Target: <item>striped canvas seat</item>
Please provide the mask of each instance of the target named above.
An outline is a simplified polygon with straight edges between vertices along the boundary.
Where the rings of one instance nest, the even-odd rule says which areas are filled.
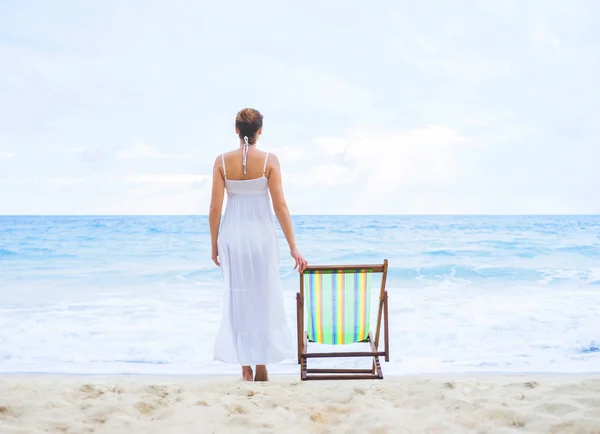
[[[307,311],[307,332],[309,341],[324,344],[349,344],[367,340],[370,329],[371,292],[371,269],[338,269],[336,270],[311,270],[305,273],[304,283]]]

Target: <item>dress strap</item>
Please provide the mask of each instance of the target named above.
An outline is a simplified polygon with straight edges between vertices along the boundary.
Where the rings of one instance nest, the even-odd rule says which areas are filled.
[[[266,154],[263,170],[263,176],[265,175],[266,171],[267,163],[269,155],[268,151]]]
[[[224,178],[227,179],[226,172],[226,168],[224,158],[224,154],[221,154],[222,164],[223,168]]]

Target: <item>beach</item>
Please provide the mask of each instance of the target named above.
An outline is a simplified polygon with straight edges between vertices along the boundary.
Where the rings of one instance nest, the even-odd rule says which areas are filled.
[[[387,282],[389,297],[390,362],[382,363],[384,381],[300,382],[296,356],[269,366],[270,383],[242,383],[239,366],[214,362],[213,350],[222,315],[224,287],[220,270],[210,260],[210,240],[207,219],[201,216],[49,217],[0,217],[0,289],[0,434],[27,433],[323,433],[600,433],[600,285],[600,217],[520,217],[302,216],[294,218],[299,238],[305,240],[312,264],[364,264],[390,260]],[[280,275],[287,319],[293,331],[296,324],[295,297],[299,280],[285,249],[281,250]],[[358,368],[371,365],[364,360],[312,360],[311,368]],[[379,281],[373,280],[371,328],[375,329]],[[360,350],[349,345],[342,350]]]
[[[600,433],[600,374],[511,374],[432,374],[420,376],[395,376],[376,381],[322,381],[302,382],[294,376],[274,376],[268,383],[244,382],[234,376],[186,377],[164,376],[106,376],[6,375],[0,377],[0,432],[4,434],[54,432],[59,433],[280,433],[501,433],[516,432],[539,433]]]

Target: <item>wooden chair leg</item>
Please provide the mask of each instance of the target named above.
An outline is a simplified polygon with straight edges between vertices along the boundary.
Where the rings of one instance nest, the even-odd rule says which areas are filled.
[[[307,358],[305,357],[301,357],[301,380],[303,381],[307,380],[308,371],[307,364]],[[302,353],[306,354],[308,349],[307,334],[306,334],[303,329],[302,334],[303,338]]]
[[[384,334],[385,356],[385,362],[389,362],[390,358],[389,353],[389,326],[388,303],[388,294],[386,289],[384,296]]]
[[[297,340],[298,360],[298,364],[301,364],[302,341],[302,335],[301,331],[302,329],[301,324],[302,326],[301,313],[301,306],[300,293],[296,293],[296,298],[297,322]]]
[[[383,380],[383,375],[379,358],[376,354],[373,358],[373,374],[378,376],[376,377]],[[373,339],[373,337],[372,332],[369,332],[369,340],[372,352],[378,352],[377,345],[377,344]]]

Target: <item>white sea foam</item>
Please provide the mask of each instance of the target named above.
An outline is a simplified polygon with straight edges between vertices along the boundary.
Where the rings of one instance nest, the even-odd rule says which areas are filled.
[[[159,286],[117,292],[108,290],[71,302],[64,298],[48,298],[44,301],[19,299],[0,303],[0,372],[124,373],[169,374],[208,374],[237,372],[239,367],[212,362],[212,350],[221,315],[221,288],[170,288],[164,291]],[[383,367],[389,373],[482,371],[523,372],[600,372],[600,353],[594,346],[600,339],[600,305],[597,293],[589,288],[551,291],[532,288],[477,289],[470,287],[459,290],[442,287],[426,289],[389,288],[390,310],[391,361]],[[290,325],[295,331],[295,302],[293,289],[286,291],[286,310]],[[294,373],[299,369],[294,359],[272,366],[273,373]],[[367,362],[360,360],[314,361],[315,365],[353,366]],[[373,307],[377,305],[374,292]]]

